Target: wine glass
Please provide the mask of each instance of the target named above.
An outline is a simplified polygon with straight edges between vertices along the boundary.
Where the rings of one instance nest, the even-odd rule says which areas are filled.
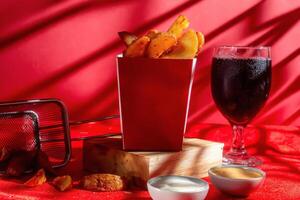
[[[230,150],[223,156],[223,164],[233,164],[249,166],[256,166],[262,164],[261,160],[255,157],[248,155],[244,143],[244,129],[247,125],[255,116],[263,106],[269,95],[271,84],[271,66],[270,47],[223,46],[221,46],[214,49],[214,53],[212,61],[211,84],[211,89],[213,98],[218,108],[231,124],[233,131],[233,135],[232,144]]]

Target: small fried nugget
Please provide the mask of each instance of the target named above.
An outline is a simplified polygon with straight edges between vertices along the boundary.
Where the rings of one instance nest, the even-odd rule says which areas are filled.
[[[121,177],[117,175],[109,174],[91,174],[93,175],[84,176],[81,181],[81,184],[83,188],[87,190],[98,191],[107,192],[116,191],[120,191],[124,189],[125,189],[126,184],[124,179]]]
[[[190,22],[189,21],[186,16],[181,15],[176,18],[178,19],[176,19],[168,30],[167,32],[174,35],[177,39],[182,36],[184,30],[189,27]]]
[[[124,53],[124,56],[127,57],[143,57],[150,41],[150,38],[146,36],[142,36],[136,40],[130,45],[127,48]]]
[[[149,58],[158,58],[166,52],[170,50],[176,43],[177,42],[175,36],[169,33],[161,33],[153,39],[151,41],[149,45],[147,50],[147,54]]]

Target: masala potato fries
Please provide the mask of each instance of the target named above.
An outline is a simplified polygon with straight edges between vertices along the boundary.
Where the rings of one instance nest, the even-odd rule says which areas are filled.
[[[124,53],[124,56],[127,57],[143,57],[147,48],[148,45],[150,41],[150,38],[146,36],[143,36],[137,39],[128,46]]]
[[[161,32],[155,29],[153,29],[149,30],[146,34],[146,36],[147,36],[151,39],[152,39],[159,35]]]
[[[167,51],[173,47],[176,43],[177,42],[175,36],[169,33],[162,33],[152,39],[148,47],[147,52],[147,56],[150,58],[158,58],[162,55]]]
[[[155,29],[149,30],[144,36],[138,37],[131,33],[125,31],[119,32],[119,36],[124,43],[127,47],[123,53],[123,57],[145,57],[157,59],[157,58],[172,59],[191,59],[197,56],[203,46],[205,41],[204,36],[201,32],[197,32],[191,29],[186,30],[189,26],[190,22],[185,16],[181,15],[177,17],[177,18],[166,32],[161,32]]]
[[[198,38],[196,32],[193,30],[189,30],[183,34],[182,37],[180,37],[175,47],[174,46],[174,50],[167,54],[163,56],[163,58],[174,59],[191,59],[195,57],[198,51]]]
[[[203,34],[204,33],[198,32],[196,32],[198,39],[198,50],[200,50],[203,46],[205,42],[205,38]]]
[[[185,16],[181,15],[173,22],[173,23],[170,28],[169,28],[167,32],[174,35],[177,39],[182,35],[184,30],[189,27],[190,22],[189,21]]]

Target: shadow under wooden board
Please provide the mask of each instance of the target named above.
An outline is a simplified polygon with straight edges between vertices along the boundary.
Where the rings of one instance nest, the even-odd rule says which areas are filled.
[[[124,151],[122,148],[122,139],[119,137],[112,137],[114,138],[92,139],[83,141],[83,165],[84,169],[93,173],[107,173],[116,174],[125,177],[129,180],[133,181],[137,186],[145,186],[148,179],[156,176],[167,175],[177,175],[192,176],[200,178],[207,176],[207,173],[210,168],[222,164],[222,156],[224,144],[193,138],[184,138],[183,147],[182,151],[176,152],[152,152]]]

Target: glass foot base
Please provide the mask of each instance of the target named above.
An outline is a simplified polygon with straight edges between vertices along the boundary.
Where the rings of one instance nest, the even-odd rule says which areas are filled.
[[[258,166],[262,164],[262,161],[260,159],[253,156],[245,155],[233,155],[229,153],[228,153],[223,156],[223,165],[239,165],[253,167]]]

